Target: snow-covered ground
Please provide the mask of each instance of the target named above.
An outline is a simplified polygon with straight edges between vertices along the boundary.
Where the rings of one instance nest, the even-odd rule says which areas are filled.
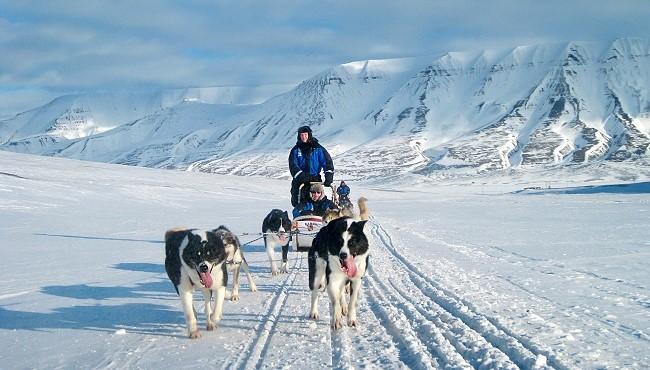
[[[360,327],[331,331],[327,317],[329,301],[324,293],[320,300],[322,319],[308,320],[307,254],[290,252],[290,273],[271,277],[263,245],[254,234],[240,236],[245,252],[260,291],[251,293],[243,276],[240,302],[226,302],[224,318],[215,332],[206,332],[198,293],[196,299],[202,338],[188,340],[179,300],[164,270],[163,233],[172,226],[213,228],[223,223],[239,234],[260,232],[261,221],[271,208],[288,208],[288,184],[282,181],[130,167],[0,152],[0,368],[6,369],[301,368],[548,368],[571,369],[613,368],[650,369],[650,184],[647,176],[635,176],[635,186],[603,186],[622,183],[604,173],[554,181],[531,174],[524,178],[490,176],[483,181],[392,186],[351,184],[353,196],[366,195],[372,214],[372,256],[360,304]],[[552,189],[522,189],[552,184]]]

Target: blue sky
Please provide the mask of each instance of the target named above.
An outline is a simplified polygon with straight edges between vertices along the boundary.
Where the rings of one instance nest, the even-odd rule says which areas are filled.
[[[357,60],[433,55],[443,52],[486,49],[550,42],[579,41],[605,41],[619,37],[650,37],[650,0],[572,0],[414,1],[410,0],[370,1],[287,1],[224,1],[86,0],[46,1],[0,0],[0,118],[43,104],[60,95],[93,91],[138,90],[208,86],[276,84],[297,83],[331,66]]]

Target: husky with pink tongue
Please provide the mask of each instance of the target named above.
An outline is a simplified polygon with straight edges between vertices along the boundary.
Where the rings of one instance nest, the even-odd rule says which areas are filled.
[[[271,268],[271,272],[274,276],[279,274],[288,272],[288,261],[289,239],[291,228],[291,223],[287,211],[283,211],[279,209],[272,209],[263,221],[262,228],[262,233],[266,250],[269,260]],[[279,271],[275,261],[275,246],[281,246],[282,250],[282,263]]]
[[[318,297],[321,290],[326,288],[330,299],[331,307],[331,327],[337,330],[342,327],[342,317],[347,315],[347,325],[352,326],[357,326],[357,308],[361,285],[361,280],[364,276],[368,265],[369,253],[369,239],[365,231],[367,219],[356,221],[352,218],[344,217],[332,221],[320,229],[313,241],[312,246],[308,253],[309,277],[309,284],[311,292],[311,305],[310,318],[319,319],[318,304]],[[345,286],[350,283],[350,302],[346,305],[346,297]]]
[[[215,230],[209,231],[200,231],[192,229],[174,229],[166,232],[165,237],[166,256],[165,261],[165,269],[181,300],[186,320],[189,337],[193,339],[200,337],[193,305],[192,294],[194,287],[202,291],[205,302],[205,313],[207,321],[207,330],[214,330],[222,317],[224,300],[228,277],[226,262],[227,254],[223,238]],[[215,306],[213,310],[211,301],[213,294],[215,295]]]

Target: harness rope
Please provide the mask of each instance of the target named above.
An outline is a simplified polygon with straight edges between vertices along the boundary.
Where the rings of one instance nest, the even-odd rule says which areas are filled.
[[[242,244],[241,245],[243,246],[248,245],[263,238],[264,238],[265,235],[276,235],[280,233],[276,232],[270,232],[262,233],[264,232],[257,233],[253,233],[243,232],[245,233],[235,234],[238,236],[254,236],[261,235],[261,236],[257,238]],[[315,232],[307,233],[296,230],[294,231],[285,232],[285,233],[290,235],[289,241],[291,241],[292,236],[295,235],[303,235],[312,236],[317,234],[317,232]]]

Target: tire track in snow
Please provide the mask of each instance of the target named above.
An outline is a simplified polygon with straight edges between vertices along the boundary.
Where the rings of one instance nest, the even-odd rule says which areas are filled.
[[[269,300],[269,305],[261,317],[259,325],[255,329],[255,334],[251,336],[252,339],[234,362],[224,367],[225,368],[241,369],[256,368],[260,367],[268,351],[272,336],[277,330],[278,320],[281,313],[282,309],[286,304],[288,297],[288,288],[294,285],[296,279],[305,259],[302,253],[296,260],[290,270],[291,271],[282,283],[276,290],[276,294]]]
[[[559,361],[550,355],[549,351],[540,348],[515,334],[492,318],[483,315],[472,309],[470,305],[442,288],[397,251],[390,236],[380,224],[372,223],[372,232],[376,237],[377,246],[381,245],[390,255],[394,264],[401,265],[416,289],[438,306],[447,312],[447,320],[455,318],[477,334],[493,347],[504,353],[513,363],[522,368],[542,368],[550,366],[561,369],[566,369]],[[465,356],[472,364],[480,360],[465,352]],[[550,364],[546,365],[538,361],[543,354]],[[411,299],[412,294],[404,295],[400,294],[399,300],[405,299]],[[466,346],[461,343],[456,343],[457,348]],[[450,338],[450,334],[447,330],[447,338]]]

